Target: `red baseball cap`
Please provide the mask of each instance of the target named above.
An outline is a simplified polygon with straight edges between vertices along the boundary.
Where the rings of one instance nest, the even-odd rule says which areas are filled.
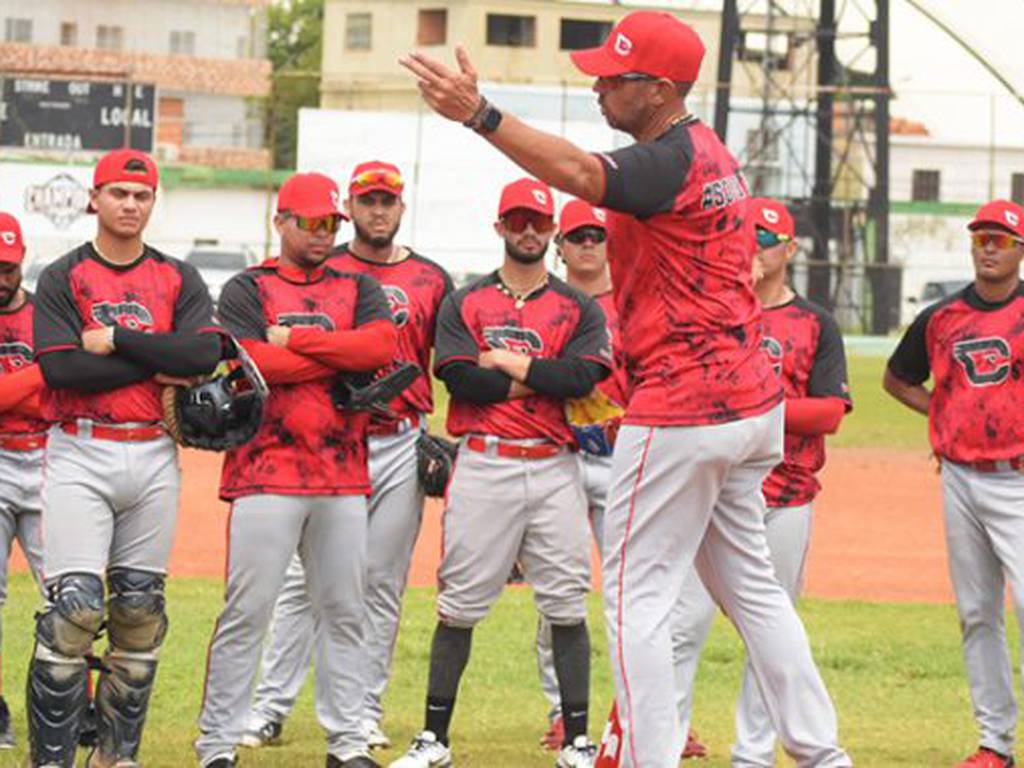
[[[331,215],[339,215],[347,218],[339,208],[339,190],[337,185],[331,178],[319,173],[295,173],[283,183],[278,192],[277,209],[278,213],[289,213],[305,217],[317,217]]]
[[[552,190],[544,183],[532,178],[522,178],[505,186],[501,195],[498,214],[499,218],[503,216],[509,211],[515,209],[526,209],[554,217],[554,204]]]
[[[1024,208],[1010,201],[1002,199],[997,199],[981,206],[973,219],[968,225],[968,229],[973,231],[986,225],[993,225],[1009,231],[1024,240]]]
[[[404,188],[404,180],[398,167],[390,163],[375,160],[359,164],[353,170],[349,183],[349,195],[359,196],[374,191],[381,191],[400,196]]]
[[[150,187],[155,190],[158,185],[158,172],[156,164],[147,153],[132,149],[118,149],[105,154],[97,163],[94,170],[93,187],[97,189],[108,183],[119,182],[131,182],[140,183]]]
[[[602,47],[574,51],[571,56],[576,67],[586,74],[598,77],[611,77],[628,73],[641,73],[678,82],[693,82],[697,80],[706,48],[699,36],[692,28],[670,13],[659,11],[635,11],[624,17],[611,31]]]
[[[0,263],[20,264],[23,260],[25,253],[25,247],[21,229],[18,221],[13,215],[0,211]]]
[[[747,203],[749,212],[753,219],[753,224],[777,235],[781,235],[791,239],[795,237],[795,226],[793,218],[784,204],[771,198],[750,198]]]
[[[605,210],[593,206],[584,200],[574,199],[564,205],[561,211],[559,222],[559,230],[562,235],[566,235],[579,228],[589,226],[607,229],[607,215]]]

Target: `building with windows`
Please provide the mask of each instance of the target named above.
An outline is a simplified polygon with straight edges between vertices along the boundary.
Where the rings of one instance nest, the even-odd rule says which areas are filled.
[[[624,7],[607,2],[581,2],[561,0],[451,0],[444,4],[433,0],[392,0],[386,3],[369,0],[325,0],[321,107],[338,109],[412,111],[419,109],[419,94],[411,77],[397,63],[398,57],[413,49],[433,50],[446,58],[457,41],[466,45],[483,82],[588,88],[593,80],[575,70],[566,52],[601,45],[617,19],[641,6]],[[813,84],[814,72],[807,43],[814,21],[791,16],[779,24],[781,33],[774,38],[770,52],[754,39],[748,40],[744,52],[753,63],[768,55],[776,59],[778,78],[804,79]],[[674,11],[698,31],[708,48],[696,92],[710,93],[714,86],[721,18],[717,10]],[[763,86],[758,78],[756,66],[741,72],[733,90],[739,97],[760,95]]]
[[[0,41],[0,78],[47,78],[77,80],[112,80],[156,85],[154,150],[160,159],[189,164],[258,169],[270,166],[270,154],[265,148],[262,100],[270,93],[271,65],[265,57],[265,10],[271,0],[23,0],[0,0],[3,37]]]

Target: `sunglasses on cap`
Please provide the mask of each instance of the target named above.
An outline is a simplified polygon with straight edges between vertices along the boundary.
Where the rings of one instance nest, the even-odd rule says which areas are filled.
[[[297,228],[305,232],[315,233],[323,228],[328,234],[333,234],[339,231],[343,218],[340,214],[331,214],[323,216],[311,217],[301,216],[293,214],[289,214],[289,218],[295,221]]]
[[[514,209],[505,213],[500,219],[507,230],[515,234],[519,234],[525,231],[527,226],[531,226],[536,233],[541,234],[549,233],[555,229],[555,223],[553,217],[527,209]]]
[[[783,243],[790,242],[792,238],[786,235],[778,234],[758,226],[756,229],[756,239],[758,248],[763,250],[774,247]]]
[[[596,244],[600,244],[605,242],[607,238],[607,234],[605,230],[599,227],[591,226],[584,226],[576,229],[565,235],[564,239],[569,242],[576,245],[581,245],[588,241]]]
[[[1022,240],[1009,233],[1004,232],[982,231],[972,233],[971,237],[972,245],[978,248],[984,248],[990,245],[994,246],[998,250],[1007,250],[1012,248],[1016,245],[1024,244],[1024,240]]]
[[[354,191],[367,188],[384,186],[392,190],[397,194],[401,192],[404,187],[404,182],[400,174],[393,171],[383,170],[367,170],[353,177],[350,181],[350,188]]]

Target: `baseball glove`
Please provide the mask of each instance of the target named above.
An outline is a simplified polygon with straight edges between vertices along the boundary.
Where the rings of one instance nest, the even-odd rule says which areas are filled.
[[[622,406],[610,398],[596,386],[590,394],[582,398],[568,399],[565,404],[566,419],[581,451],[597,456],[610,456],[624,411]]]
[[[426,495],[433,497],[443,497],[453,470],[455,458],[457,451],[457,444],[449,440],[424,432],[418,439],[416,447],[418,477]]]
[[[419,367],[412,362],[399,362],[389,369],[380,369],[375,373],[349,373],[341,375],[335,380],[331,393],[334,404],[337,409],[368,412],[377,415],[392,418],[397,418],[395,413],[390,409],[390,403],[415,381],[421,374]]]

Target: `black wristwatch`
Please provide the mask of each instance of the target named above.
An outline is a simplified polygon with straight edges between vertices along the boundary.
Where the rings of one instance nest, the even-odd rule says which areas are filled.
[[[494,132],[499,126],[503,117],[502,113],[485,98],[481,97],[480,105],[472,117],[463,124],[469,128],[480,134],[486,134]]]

